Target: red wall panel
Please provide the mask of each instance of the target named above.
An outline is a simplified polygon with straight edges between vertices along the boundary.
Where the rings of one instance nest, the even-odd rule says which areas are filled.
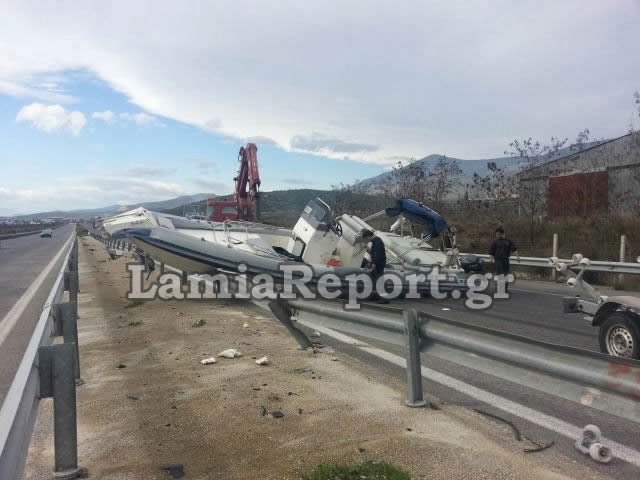
[[[584,173],[563,176],[549,177],[548,217],[586,216],[598,213],[606,213],[608,209],[608,171]]]

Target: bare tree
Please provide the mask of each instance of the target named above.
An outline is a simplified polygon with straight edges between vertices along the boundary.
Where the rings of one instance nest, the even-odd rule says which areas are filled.
[[[331,207],[336,215],[340,215],[344,213],[354,213],[354,206],[358,188],[356,182],[352,185],[348,185],[342,182],[331,186],[332,191],[331,202]]]
[[[437,163],[432,169],[427,172],[426,179],[426,187],[425,198],[437,209],[441,209],[443,200],[451,194],[455,187],[460,185],[460,178],[463,173],[458,160],[450,160],[444,156],[439,159]]]
[[[406,164],[399,162],[393,168],[382,187],[384,193],[389,199],[409,198],[440,208],[444,199],[448,197],[456,186],[460,184],[460,179],[462,172],[458,160],[450,160],[442,156],[433,167],[427,168],[412,159]]]
[[[575,143],[570,146],[571,151],[582,151],[587,145],[590,141],[590,131],[587,127],[584,130],[578,133]]]
[[[567,142],[566,138],[562,140],[552,137],[547,145],[542,144],[538,141],[531,138],[520,140],[515,140],[509,144],[509,149],[503,152],[507,155],[520,157],[522,161],[521,168],[522,172],[518,188],[519,200],[523,215],[528,218],[529,241],[534,244],[538,227],[546,210],[547,184],[547,177],[538,178],[532,170],[552,159]]]
[[[640,92],[638,91],[633,92],[634,102],[637,108],[637,112],[639,117],[640,117]],[[628,133],[633,133],[637,131],[639,129],[635,129],[633,120],[634,114],[632,114],[628,128]]]
[[[474,172],[471,182],[465,185],[464,195],[458,203],[461,211],[467,212],[473,216],[480,216],[494,223],[502,223],[508,218],[516,215],[517,210],[514,206],[514,198],[516,189],[513,175],[504,169],[498,167],[496,162],[487,162],[488,172],[485,176]]]
[[[415,159],[410,159],[406,165],[400,161],[394,166],[386,179],[381,186],[384,195],[390,199],[407,198],[412,198],[418,201],[425,201],[427,194],[427,174],[421,166],[417,164]]]

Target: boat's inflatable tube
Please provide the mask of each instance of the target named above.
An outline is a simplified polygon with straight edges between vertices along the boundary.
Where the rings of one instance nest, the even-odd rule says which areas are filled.
[[[324,265],[308,265],[276,253],[262,254],[236,248],[188,235],[178,230],[173,230],[162,227],[133,229],[126,232],[133,243],[147,254],[159,261],[190,273],[213,273],[219,270],[230,272],[245,273],[250,276],[261,274],[270,274],[276,281],[285,278],[283,267],[310,266],[313,274],[308,281],[310,285],[316,283],[324,274],[332,273],[343,279],[349,275],[366,273],[367,271],[361,268]],[[466,276],[462,274],[441,275],[439,284],[441,291],[456,289],[466,290]],[[400,276],[404,289],[408,287],[409,279],[405,276],[415,274],[417,270],[409,269],[402,271],[387,269],[391,273]],[[429,289],[429,280],[418,285],[418,290],[425,291]],[[294,278],[299,276],[299,270],[294,270]]]

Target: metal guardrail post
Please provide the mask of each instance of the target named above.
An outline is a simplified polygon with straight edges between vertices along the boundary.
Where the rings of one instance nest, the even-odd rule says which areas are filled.
[[[421,345],[418,316],[417,311],[413,309],[403,311],[403,317],[406,339],[407,354],[406,359],[408,387],[406,405],[413,407],[422,407],[427,404],[423,397],[420,351],[421,353]]]
[[[273,300],[268,303],[269,308],[273,314],[285,327],[298,343],[303,350],[312,347],[312,343],[304,333],[294,326],[291,319],[292,313],[290,305],[284,300],[279,299],[277,300]]]
[[[78,467],[77,448],[77,427],[76,394],[74,378],[74,349],[72,344],[60,344],[51,346],[44,346],[39,348],[40,398],[46,398],[53,397],[54,405],[54,431],[55,479],[74,479],[81,476],[82,470]]]
[[[620,242],[620,252],[619,259],[620,257],[620,262],[624,262],[625,261],[626,253],[626,235],[621,235]],[[620,288],[623,288],[624,284],[624,274],[620,273],[618,276],[617,281],[618,285],[616,285]]]
[[[77,294],[79,290],[78,263],[78,243],[77,238],[74,241],[67,265],[67,270],[65,273],[64,284],[65,290],[69,291],[69,299],[73,302],[77,302]]]
[[[55,304],[53,313],[55,325],[54,328],[54,335],[63,337],[65,344],[72,344],[74,347],[74,355],[75,361],[74,370],[76,386],[84,383],[80,373],[79,348],[77,326],[77,304],[70,302],[65,303]]]
[[[165,265],[164,263],[160,263],[160,273],[163,274],[165,273]]]
[[[558,253],[558,234],[554,232],[553,236],[552,251],[552,255],[553,257],[557,257]],[[557,276],[557,270],[554,268],[552,268],[552,280],[556,282]]]
[[[69,301],[75,304],[77,303],[78,289],[78,270],[69,271]],[[76,317],[77,315],[77,308],[76,310]]]

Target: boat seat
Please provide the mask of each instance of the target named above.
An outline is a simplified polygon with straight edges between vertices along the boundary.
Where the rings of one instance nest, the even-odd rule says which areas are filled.
[[[303,262],[302,257],[298,255],[293,254],[286,250],[285,248],[277,246],[272,246],[273,250],[278,254],[282,255],[294,261],[301,262]]]

